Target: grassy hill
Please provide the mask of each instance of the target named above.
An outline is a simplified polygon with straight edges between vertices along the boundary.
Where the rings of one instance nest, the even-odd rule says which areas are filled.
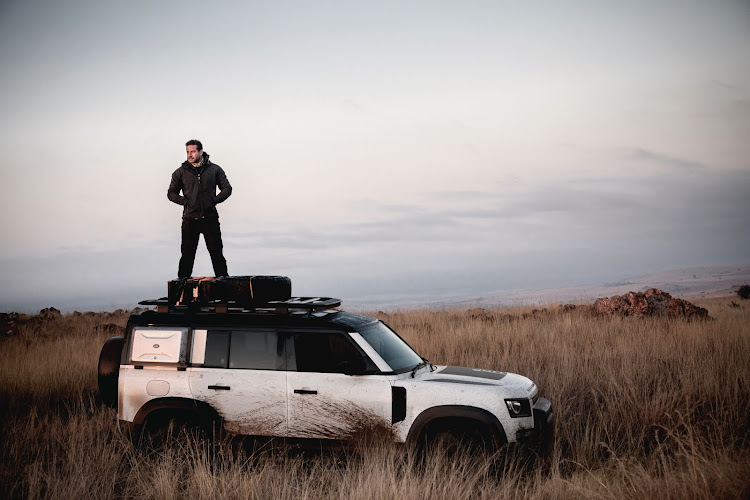
[[[493,457],[461,456],[452,462],[438,453],[421,462],[408,449],[376,441],[360,442],[354,451],[299,454],[282,446],[265,447],[250,453],[222,448],[210,456],[188,443],[155,453],[136,447],[116,431],[116,411],[102,406],[97,396],[96,364],[101,344],[127,321],[128,312],[23,317],[0,341],[0,433],[1,447],[0,492],[16,498],[278,498],[560,498],[583,497],[632,498],[748,498],[750,487],[750,301],[708,299],[695,301],[707,309],[714,320],[689,322],[679,319],[598,317],[585,308],[568,309],[552,306],[543,310],[521,307],[376,313],[435,364],[451,364],[517,372],[532,378],[556,408],[555,446],[545,458],[507,449]]]

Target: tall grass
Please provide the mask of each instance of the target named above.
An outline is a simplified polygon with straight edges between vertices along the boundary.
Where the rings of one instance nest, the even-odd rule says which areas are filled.
[[[244,452],[222,446],[208,456],[203,448],[185,440],[157,453],[136,448],[116,431],[116,412],[101,405],[96,392],[96,365],[99,349],[109,335],[95,332],[97,323],[125,324],[127,316],[68,316],[23,324],[19,334],[0,341],[0,434],[1,444],[0,494],[22,498],[309,498],[653,498],[746,498],[750,492],[750,316],[748,307],[733,308],[729,300],[702,302],[715,320],[692,322],[664,318],[634,319],[597,317],[583,307],[569,312],[553,306],[542,312],[523,307],[486,310],[410,311],[379,315],[432,363],[472,366],[517,372],[534,380],[556,409],[556,432],[552,452],[532,461],[527,453],[507,449],[493,457],[462,456],[450,461],[437,452],[422,460],[409,450],[379,440],[361,442],[356,450],[301,454],[277,445]]]

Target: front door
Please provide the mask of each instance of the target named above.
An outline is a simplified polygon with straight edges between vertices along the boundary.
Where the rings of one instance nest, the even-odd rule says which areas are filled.
[[[347,439],[366,432],[380,431],[391,432],[391,385],[384,375],[351,374],[375,367],[344,332],[295,332],[290,335],[287,343],[288,361],[287,386],[288,408],[288,436],[302,438]]]

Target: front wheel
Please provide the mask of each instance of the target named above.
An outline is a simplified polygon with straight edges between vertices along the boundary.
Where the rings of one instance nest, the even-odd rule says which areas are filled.
[[[476,426],[466,425],[458,425],[442,424],[429,429],[424,438],[424,450],[429,454],[437,453],[448,458],[456,458],[462,455],[473,456],[484,455],[491,452],[493,447],[493,439],[488,435]]]

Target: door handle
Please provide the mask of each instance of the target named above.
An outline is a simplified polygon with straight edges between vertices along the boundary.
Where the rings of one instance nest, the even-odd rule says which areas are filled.
[[[230,386],[218,385],[210,385],[209,384],[208,389],[219,390],[230,390]]]
[[[315,395],[317,394],[317,390],[299,389],[295,389],[293,392],[296,394],[308,394]]]

